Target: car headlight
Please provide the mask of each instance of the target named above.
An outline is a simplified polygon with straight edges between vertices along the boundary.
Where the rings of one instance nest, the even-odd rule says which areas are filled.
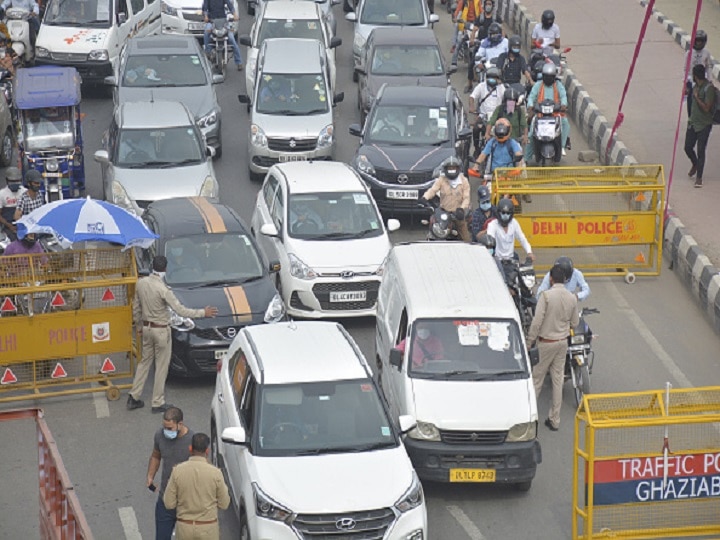
[[[288,509],[272,499],[260,489],[257,483],[252,483],[256,509],[256,514],[260,517],[277,521],[286,521],[292,516],[292,512]]]
[[[118,206],[119,206],[134,214],[136,214],[135,208],[133,203],[122,184],[117,181],[112,181],[112,202]]]
[[[207,176],[202,184],[199,192],[199,196],[204,197],[213,198],[217,197],[216,188],[216,182],[211,176]]]
[[[375,275],[382,276],[384,272],[384,269],[386,265],[387,261],[387,256],[382,262],[374,273]]]
[[[506,442],[519,442],[532,440],[536,438],[537,428],[537,422],[529,422],[527,423],[522,423],[514,425],[508,432],[506,439]]]
[[[285,308],[281,296],[277,293],[270,302],[266,310],[264,317],[264,322],[268,323],[272,323],[280,321],[283,317],[285,313]]]
[[[109,61],[109,52],[105,49],[97,49],[90,51],[87,57],[88,61]]]
[[[361,33],[356,32],[354,36],[353,45],[353,53],[358,56],[360,56],[365,45],[366,41],[365,37],[360,34]]]
[[[583,334],[576,334],[572,336],[571,337],[571,343],[572,345],[583,344],[585,341],[585,335]]]
[[[46,161],[45,167],[46,171],[51,172],[57,172],[59,168],[59,164],[57,160],[58,159],[51,159]]]
[[[322,129],[319,135],[317,144],[318,148],[326,148],[332,146],[333,142],[333,125],[329,125]]]
[[[36,47],[35,52],[36,57],[45,58],[46,58],[50,57],[50,53],[49,50],[43,47]]]
[[[263,130],[257,124],[251,124],[250,130],[251,144],[254,146],[263,147],[267,147],[268,143],[267,138]]]
[[[309,280],[315,279],[317,276],[316,272],[310,267],[303,262],[296,256],[293,254],[288,254],[288,257],[290,265],[290,273],[292,276],[300,279]]]
[[[356,157],[355,164],[356,168],[362,173],[370,175],[375,175],[375,170],[372,164],[365,155],[361,154]]]
[[[217,111],[211,111],[211,112],[199,118],[197,122],[198,127],[203,128],[207,128],[211,126],[217,122]]]
[[[431,423],[418,421],[415,428],[408,432],[408,437],[418,440],[431,441],[441,441],[439,431],[435,425]]]
[[[525,285],[528,289],[532,289],[535,285],[536,281],[536,276],[533,274],[527,274],[522,276],[523,281]]]
[[[404,513],[415,508],[416,508],[422,504],[424,496],[422,486],[415,472],[413,470],[412,477],[412,481],[410,486],[403,496],[394,504],[395,508],[402,513]]]
[[[168,15],[173,16],[177,16],[178,14],[177,8],[171,6],[167,3],[165,1],[161,1],[161,12]]]
[[[432,230],[433,234],[436,238],[446,238],[449,233],[449,228],[442,226],[439,222],[435,222],[432,226]]]

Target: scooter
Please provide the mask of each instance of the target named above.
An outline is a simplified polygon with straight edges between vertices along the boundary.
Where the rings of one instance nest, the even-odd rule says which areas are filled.
[[[579,324],[571,330],[571,334],[568,338],[568,346],[564,371],[566,380],[571,380],[573,384],[576,406],[582,404],[583,396],[590,393],[590,377],[594,362],[594,352],[591,345],[593,334],[584,317],[589,314],[599,313],[598,309],[590,308],[581,309]]]
[[[456,217],[454,212],[448,212],[439,207],[433,210],[433,212],[429,219],[420,220],[422,224],[428,226],[428,230],[426,238],[429,241],[452,241],[461,239],[455,224]]]
[[[30,38],[30,27],[29,20],[34,14],[30,11],[21,7],[11,7],[6,10],[6,24],[12,47],[18,57],[21,58],[24,64],[29,64],[32,60],[34,56]]]
[[[458,60],[467,62],[468,64],[474,60],[474,50],[470,46],[470,40],[474,27],[474,22],[466,22],[462,19],[456,19],[458,24],[464,23],[464,28],[462,31],[462,35],[458,47]]]
[[[562,155],[561,150],[561,140],[562,114],[560,111],[560,106],[551,99],[546,99],[536,105],[535,118],[533,123],[532,136],[535,160],[539,165],[544,166],[551,161],[556,163],[560,161]]]

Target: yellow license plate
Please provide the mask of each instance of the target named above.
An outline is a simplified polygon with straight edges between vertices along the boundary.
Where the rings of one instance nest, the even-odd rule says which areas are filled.
[[[495,482],[496,478],[496,471],[493,469],[450,469],[449,474],[450,472],[449,482]]]

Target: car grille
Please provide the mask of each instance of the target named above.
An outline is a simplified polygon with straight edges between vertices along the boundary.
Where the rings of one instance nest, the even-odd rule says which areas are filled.
[[[204,357],[199,358],[195,358],[193,359],[199,371],[206,373],[213,373],[217,372],[217,365],[218,361],[212,357]]]
[[[441,430],[440,434],[442,442],[448,444],[476,444],[481,445],[496,444],[500,444],[504,443],[507,435],[507,431],[451,431]]]
[[[410,172],[401,171],[376,168],[376,178],[380,181],[386,183],[402,185],[410,185],[421,184],[429,182],[432,180],[432,171]],[[407,176],[407,182],[401,182],[398,178],[401,174]]]
[[[192,11],[182,11],[183,18],[187,21],[200,22],[204,22],[204,15],[201,13],[197,13],[197,9]]]
[[[335,540],[380,540],[384,538],[387,531],[395,520],[395,513],[389,508],[361,512],[330,514],[300,514],[295,517],[293,524],[304,540],[310,540],[328,538]]]
[[[73,62],[79,62],[86,61],[88,56],[87,54],[77,53],[70,53],[52,52],[51,56],[53,60]]]
[[[505,460],[503,456],[440,456],[440,468],[444,469],[459,468],[500,469],[505,467]]]
[[[317,143],[317,138],[305,138],[301,139],[289,138],[268,138],[268,148],[273,151],[290,152],[305,152],[315,150]]]
[[[231,327],[226,327],[218,328],[214,327],[210,328],[196,328],[192,331],[196,336],[202,339],[215,341],[219,340],[232,341],[239,331],[239,327],[229,326]]]
[[[369,309],[373,307],[377,300],[379,285],[379,281],[373,281],[359,282],[354,282],[319,283],[313,286],[313,292],[320,304],[323,310],[358,310]],[[330,302],[330,292],[364,291],[367,291],[366,301]]]

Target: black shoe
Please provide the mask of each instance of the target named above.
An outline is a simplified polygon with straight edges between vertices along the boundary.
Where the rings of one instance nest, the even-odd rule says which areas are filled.
[[[570,137],[568,137],[566,143],[565,147],[567,150],[571,150],[571,142]]]
[[[559,431],[559,427],[557,427],[553,426],[553,425],[549,418],[547,418],[544,423],[551,431],[555,431],[555,432]]]
[[[152,413],[163,413],[169,408],[173,407],[174,405],[166,403],[162,405],[157,407],[152,407]]]
[[[129,394],[126,406],[128,410],[132,410],[144,407],[144,402],[141,400],[137,400],[132,397],[133,396]]]

